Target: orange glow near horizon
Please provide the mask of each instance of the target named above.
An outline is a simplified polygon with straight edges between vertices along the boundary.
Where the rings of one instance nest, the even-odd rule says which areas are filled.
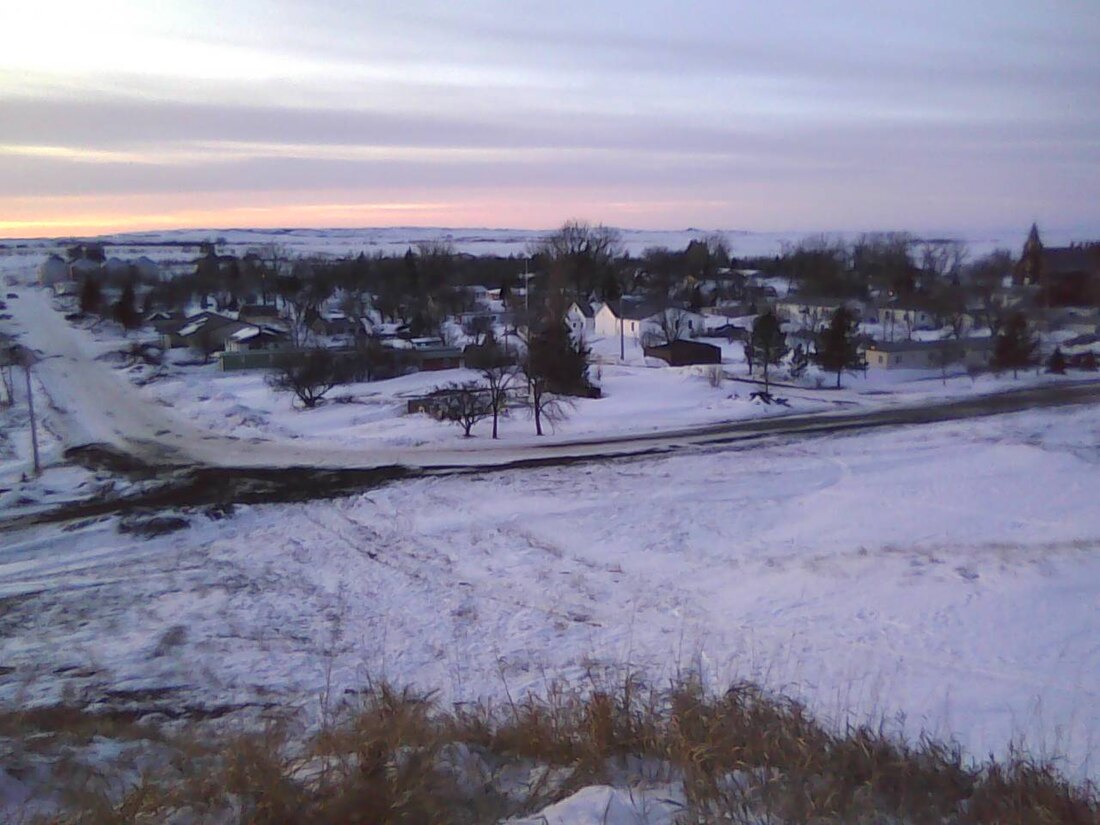
[[[251,228],[349,228],[395,226],[432,226],[537,229],[552,227],[579,215],[607,224],[644,228],[675,228],[684,222],[668,225],[675,215],[728,205],[713,201],[650,201],[606,198],[592,192],[555,192],[535,200],[519,198],[512,192],[481,192],[468,200],[447,192],[443,198],[429,199],[422,193],[393,193],[396,198],[363,202],[342,192],[343,197],[319,197],[311,203],[294,202],[303,193],[264,193],[263,198],[247,199],[239,193],[190,196],[165,208],[164,196],[146,195],[103,197],[80,196],[0,200],[0,239],[21,239],[95,235],[164,230]]]

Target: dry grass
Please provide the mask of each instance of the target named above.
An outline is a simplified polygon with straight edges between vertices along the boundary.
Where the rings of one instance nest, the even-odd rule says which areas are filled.
[[[861,822],[1097,825],[1100,809],[1095,788],[1068,783],[1052,767],[1015,752],[1002,762],[970,763],[957,748],[928,739],[906,744],[871,726],[832,732],[811,718],[800,704],[741,683],[720,696],[708,695],[692,681],[657,690],[632,677],[615,685],[578,691],[557,685],[544,696],[445,714],[427,697],[381,685],[332,713],[320,731],[307,734],[284,725],[229,737],[175,737],[172,763],[139,776],[120,791],[108,782],[86,783],[66,798],[71,813],[40,821],[94,825],[162,822],[175,815],[178,822],[238,822],[256,825],[498,822],[503,817],[530,812],[588,783],[629,781],[629,768],[641,759],[661,767],[663,781],[682,781],[689,807],[685,822],[849,823]],[[63,716],[53,715],[49,725],[65,728]],[[24,717],[28,725],[44,726],[33,714]],[[90,723],[74,715],[77,729]]]

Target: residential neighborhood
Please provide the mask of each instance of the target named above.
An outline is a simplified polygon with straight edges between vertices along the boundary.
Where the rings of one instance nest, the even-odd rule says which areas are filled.
[[[552,238],[525,261],[460,256],[441,244],[386,257],[309,260],[257,249],[241,255],[217,252],[217,243],[206,244],[189,269],[166,275],[145,255],[125,260],[94,246],[73,247],[67,260],[54,253],[39,264],[38,277],[69,313],[116,316],[124,290],[130,290],[135,325],[154,330],[164,351],[190,351],[222,371],[285,369],[310,350],[324,350],[340,363],[372,363],[353,372],[383,379],[410,372],[476,367],[486,345],[504,351],[518,370],[533,337],[560,325],[588,364],[719,365],[729,379],[759,381],[764,375],[811,387],[814,373],[868,376],[880,371],[925,370],[941,378],[1047,366],[1058,350],[1057,369],[1090,369],[1100,351],[1100,245],[1090,242],[1047,248],[1033,225],[1015,254],[1005,249],[971,261],[958,241],[925,241],[906,235],[864,235],[845,246],[811,238],[780,257],[734,259],[719,236],[681,250],[651,249],[633,257],[605,243],[601,257],[582,262]],[[753,359],[753,331],[759,318],[773,313],[785,338],[773,361]],[[850,318],[850,355],[829,366],[820,357],[826,331],[841,313]],[[1014,363],[999,363],[998,342],[1014,316],[1022,317],[1027,354]],[[579,225],[561,231],[574,241],[604,228]],[[562,272],[556,254],[576,268]]]

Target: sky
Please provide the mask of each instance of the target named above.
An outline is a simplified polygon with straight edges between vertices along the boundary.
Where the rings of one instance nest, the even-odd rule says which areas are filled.
[[[640,229],[979,231],[1029,225],[1100,233],[1100,3],[1095,0],[890,0],[716,0],[376,2],[369,0],[5,0],[0,5],[0,237],[53,236],[167,228],[425,226],[551,228],[572,217]]]

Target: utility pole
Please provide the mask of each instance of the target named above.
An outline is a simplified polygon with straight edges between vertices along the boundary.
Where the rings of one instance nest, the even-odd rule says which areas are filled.
[[[38,447],[36,419],[33,398],[33,389],[31,375],[31,367],[35,360],[33,352],[25,347],[14,345],[9,350],[9,358],[11,363],[16,363],[22,366],[25,372],[26,388],[30,420],[34,472],[36,476],[41,474],[40,456]]]
[[[620,294],[619,303],[619,315],[620,337],[620,360],[625,362],[625,341],[624,322],[622,301],[622,297]]]
[[[31,430],[31,432],[34,472],[36,476],[41,474],[41,470],[37,436],[36,420],[34,408],[33,395],[31,377],[30,360],[23,363],[25,372]]]

